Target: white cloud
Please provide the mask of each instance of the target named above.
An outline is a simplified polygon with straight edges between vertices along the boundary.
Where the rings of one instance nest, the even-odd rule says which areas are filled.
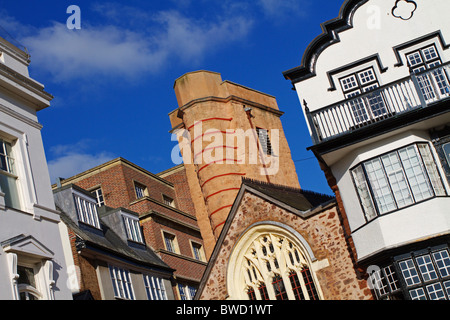
[[[150,50],[151,44],[141,35],[132,31],[120,29],[114,26],[94,27],[85,26],[80,30],[68,30],[65,24],[55,23],[51,26],[40,30],[37,34],[25,38],[21,41],[29,48],[33,65],[37,68],[48,71],[59,81],[71,80],[81,78],[91,77],[95,75],[132,77],[143,72],[156,71],[165,58],[164,52]]]
[[[265,14],[273,18],[285,18],[289,16],[296,15],[296,16],[305,14],[307,10],[306,8],[310,1],[300,0],[257,0],[262,9]]]
[[[86,150],[90,144],[94,143],[92,140],[86,139],[70,145],[58,145],[50,148],[50,152],[55,158],[47,162],[51,180],[53,184],[58,177],[64,178],[68,178],[99,165],[116,158],[111,152],[100,152],[93,154],[86,152]]]
[[[105,25],[94,26],[83,22],[80,30],[68,30],[65,24],[55,22],[50,26],[39,30],[25,37],[21,41],[30,50],[33,67],[50,73],[56,81],[71,81],[75,79],[92,78],[98,75],[114,77],[125,77],[129,79],[136,79],[148,73],[159,72],[169,61],[197,62],[222,45],[229,45],[230,41],[240,40],[247,36],[252,24],[250,20],[237,16],[209,21],[200,21],[189,18],[176,11],[161,11],[152,16],[152,21],[147,28],[132,28],[131,26]],[[103,12],[105,16],[114,17],[116,11],[112,10]]]
[[[105,152],[105,153],[94,154],[76,153],[70,153],[55,159],[48,162],[48,166],[51,180],[52,183],[54,183],[58,177],[64,178],[68,178],[99,165],[111,160],[115,158],[109,153]]]

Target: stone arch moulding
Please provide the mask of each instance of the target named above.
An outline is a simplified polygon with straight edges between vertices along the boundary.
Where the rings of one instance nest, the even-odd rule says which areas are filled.
[[[261,235],[268,234],[275,234],[286,238],[301,250],[301,254],[307,261],[307,263],[313,274],[317,271],[329,265],[327,259],[319,261],[315,256],[310,246],[303,236],[291,227],[281,223],[272,221],[262,221],[249,226],[242,234],[236,242],[232,250],[228,261],[226,273],[226,282],[229,299],[238,300],[242,300],[246,299],[245,294],[242,289],[243,283],[241,283],[243,279],[241,267],[246,259],[245,254],[252,245]],[[318,283],[314,274],[315,283]],[[318,289],[321,293],[320,285]],[[320,293],[321,297],[324,294]]]

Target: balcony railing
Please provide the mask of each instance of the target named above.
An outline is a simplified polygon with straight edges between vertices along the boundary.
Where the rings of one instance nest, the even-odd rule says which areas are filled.
[[[356,130],[419,108],[425,108],[433,103],[450,97],[450,89],[449,74],[450,64],[445,64],[426,71],[412,74],[408,77],[357,96],[345,100],[321,109],[310,112],[306,105],[306,113],[312,131],[313,139],[315,144],[330,140],[342,135],[354,132]]]

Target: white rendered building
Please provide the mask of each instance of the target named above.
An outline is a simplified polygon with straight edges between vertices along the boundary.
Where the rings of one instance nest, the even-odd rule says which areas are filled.
[[[300,99],[313,142],[311,149],[317,157],[338,200],[349,247],[353,255],[355,266],[363,277],[372,276],[374,293],[378,299],[450,299],[450,185],[450,22],[447,15],[450,5],[449,0],[347,0],[342,6],[339,17],[322,24],[323,34],[317,37],[306,49],[300,66],[284,72],[285,78],[291,80]]]
[[[29,55],[5,39],[0,38],[0,300],[34,299],[45,300],[61,300],[72,299],[72,293],[69,287],[66,258],[63,251],[63,241],[68,241],[67,233],[60,233],[60,217],[55,208],[41,134],[42,125],[38,121],[36,112],[49,106],[50,101],[53,97],[45,91],[43,85],[30,78],[28,73]]]

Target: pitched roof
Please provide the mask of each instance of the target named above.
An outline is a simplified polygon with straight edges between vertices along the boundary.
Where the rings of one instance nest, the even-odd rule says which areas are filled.
[[[333,196],[318,193],[311,191],[294,188],[281,185],[272,184],[265,182],[244,178],[243,177],[242,184],[250,187],[282,202],[292,207],[301,211],[307,211],[326,203],[335,199]]]
[[[174,270],[158,257],[155,252],[145,245],[136,244],[136,247],[131,247],[120,238],[114,231],[101,221],[101,217],[99,215],[101,230],[75,223],[61,208],[57,207],[57,208],[61,213],[61,219],[82,241],[86,247],[97,249],[114,256],[127,259],[134,263],[142,264],[143,266],[154,267],[158,267],[172,273]]]

